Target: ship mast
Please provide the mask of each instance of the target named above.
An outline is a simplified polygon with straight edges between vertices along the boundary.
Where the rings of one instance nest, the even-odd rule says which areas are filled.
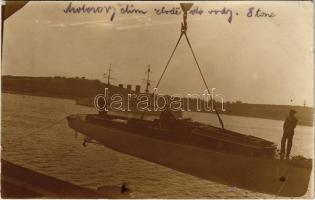
[[[151,70],[150,69],[150,65],[148,65],[148,68],[146,72],[147,76],[146,83],[146,87],[145,91],[147,95],[149,92],[149,88],[151,80],[150,82],[150,76]]]
[[[111,70],[112,65],[110,63],[108,70],[108,72],[104,74],[104,78],[107,79],[107,84],[110,85],[110,80],[115,78],[111,77],[111,73],[112,69]]]

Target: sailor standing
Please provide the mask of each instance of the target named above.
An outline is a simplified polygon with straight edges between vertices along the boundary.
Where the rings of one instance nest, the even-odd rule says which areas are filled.
[[[286,152],[286,159],[289,159],[289,156],[291,151],[292,145],[292,141],[294,134],[294,130],[296,127],[298,121],[296,117],[295,116],[296,111],[294,110],[290,110],[289,115],[286,119],[283,126],[283,134],[281,142],[281,146],[280,155],[281,159],[283,159]],[[287,148],[285,148],[286,143],[287,141]]]

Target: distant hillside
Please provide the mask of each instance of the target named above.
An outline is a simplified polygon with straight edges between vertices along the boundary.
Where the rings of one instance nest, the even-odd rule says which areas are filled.
[[[93,96],[99,93],[104,93],[104,88],[107,87],[111,90],[115,90],[124,92],[125,90],[113,85],[108,86],[108,85],[103,83],[98,80],[90,80],[83,78],[48,77],[40,77],[6,76],[2,76],[2,92],[10,92],[22,94],[28,94],[33,95],[54,97],[75,99],[81,97]]]
[[[34,77],[12,76],[2,76],[2,92],[6,92],[31,95],[52,97],[73,99],[77,100],[81,98],[88,98],[92,99],[96,94],[104,93],[104,88],[107,87],[113,93],[118,93],[124,95],[131,93],[136,93],[130,88],[125,88],[112,85],[108,85],[98,80],[90,80],[83,78],[47,77]],[[280,120],[284,120],[290,109],[296,110],[300,125],[307,125],[312,126],[313,122],[313,108],[311,107],[280,105],[248,104],[238,101],[236,102],[227,102],[223,105],[225,109],[224,114],[251,117],[271,119]],[[190,101],[190,107],[192,111],[195,111],[196,105],[196,99]],[[218,103],[217,108],[222,107]],[[185,98],[183,102],[188,101]]]
[[[274,105],[254,104],[250,104],[238,102],[234,103],[227,103],[225,104],[226,108],[225,114],[237,115],[241,116],[250,117],[262,118],[278,120],[284,120],[288,114],[290,109],[293,109],[297,111],[296,117],[299,119],[299,124],[301,125],[305,125],[312,126],[313,124],[313,108],[309,107],[300,106],[278,105]]]

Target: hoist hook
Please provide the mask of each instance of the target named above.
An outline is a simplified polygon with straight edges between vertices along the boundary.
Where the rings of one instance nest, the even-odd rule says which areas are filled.
[[[183,23],[181,23],[181,31],[182,35],[184,33],[186,33],[187,29],[187,16],[188,12],[191,8],[193,5],[193,3],[180,3],[181,8],[183,12]]]
[[[186,33],[187,29],[187,12],[184,12],[183,17],[183,23],[181,23],[181,31],[182,33]]]

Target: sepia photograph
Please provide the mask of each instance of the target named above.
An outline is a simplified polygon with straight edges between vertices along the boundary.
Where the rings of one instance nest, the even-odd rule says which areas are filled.
[[[313,1],[89,1],[2,1],[1,52],[1,198],[8,199],[66,199],[283,199],[314,199],[314,40]]]

